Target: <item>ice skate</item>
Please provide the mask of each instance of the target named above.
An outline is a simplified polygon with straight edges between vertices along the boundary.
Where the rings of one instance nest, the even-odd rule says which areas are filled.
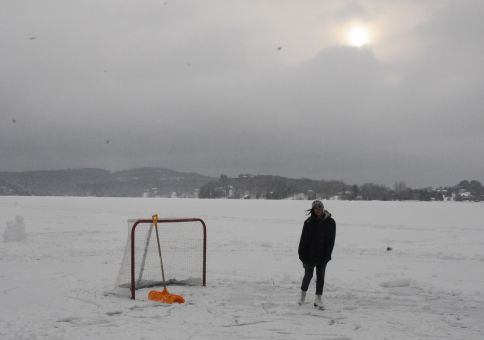
[[[320,309],[320,310],[324,310],[324,306],[322,302],[322,295],[316,295],[314,303],[314,307]]]
[[[298,304],[300,307],[303,303],[304,304],[306,296],[306,292],[302,290],[301,289],[300,296],[298,302]]]

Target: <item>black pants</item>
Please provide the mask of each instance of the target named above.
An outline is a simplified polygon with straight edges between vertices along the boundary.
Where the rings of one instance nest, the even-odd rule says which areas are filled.
[[[326,266],[326,262],[319,265],[304,264],[305,274],[302,281],[301,290],[307,291],[310,283],[313,276],[314,268],[316,268],[316,295],[322,295],[323,291],[324,283],[324,279]]]

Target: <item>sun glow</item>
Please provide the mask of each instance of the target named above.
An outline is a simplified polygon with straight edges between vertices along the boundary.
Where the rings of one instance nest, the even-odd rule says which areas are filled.
[[[347,43],[352,46],[357,47],[362,47],[369,44],[370,42],[370,33],[368,29],[362,26],[354,26],[348,30],[347,37]]]

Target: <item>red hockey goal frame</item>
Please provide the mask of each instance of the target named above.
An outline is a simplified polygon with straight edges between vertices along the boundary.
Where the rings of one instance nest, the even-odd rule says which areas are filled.
[[[206,286],[206,255],[207,241],[207,230],[205,222],[199,218],[176,218],[174,219],[158,219],[156,223],[172,223],[195,222],[200,222],[202,226],[203,234],[203,252],[202,275],[202,285]],[[135,283],[136,282],[135,275],[135,232],[138,225],[143,224],[153,224],[153,219],[139,219],[134,222],[131,231],[131,284],[130,288],[131,292],[131,299],[134,300],[136,288]]]

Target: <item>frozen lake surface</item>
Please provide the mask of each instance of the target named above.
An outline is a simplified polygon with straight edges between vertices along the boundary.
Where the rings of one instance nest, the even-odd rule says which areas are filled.
[[[0,339],[347,339],[484,339],[484,204],[447,202],[362,202],[324,201],[337,223],[337,233],[333,259],[327,266],[324,296],[325,311],[314,310],[311,303],[299,307],[296,303],[303,271],[297,255],[297,247],[308,201],[217,200],[120,198],[0,197],[0,223],[2,234],[20,215],[26,237],[0,242]],[[207,287],[171,286],[170,291],[184,296],[188,302],[183,305],[162,305],[147,300],[145,292],[138,292],[136,301],[103,294],[112,288],[122,259],[127,235],[127,219],[150,218],[156,212],[161,217],[201,217],[208,225]],[[314,280],[307,295],[312,303],[314,288]]]

